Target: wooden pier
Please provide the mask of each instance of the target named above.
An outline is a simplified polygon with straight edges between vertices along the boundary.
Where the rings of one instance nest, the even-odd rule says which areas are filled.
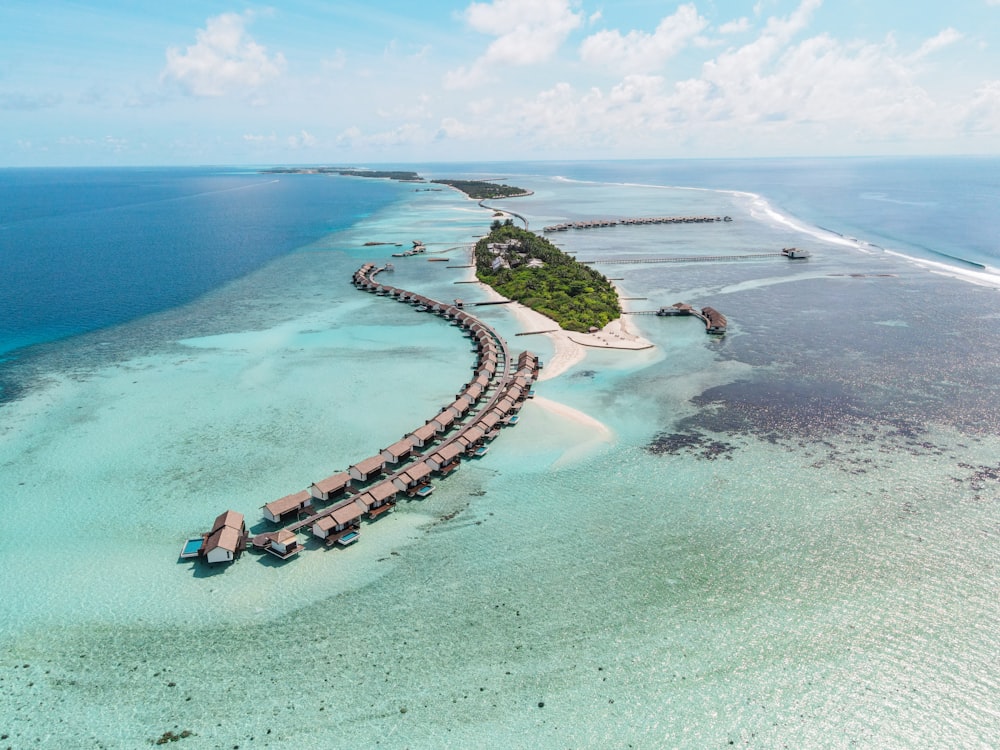
[[[460,327],[475,340],[474,376],[446,407],[422,425],[388,447],[327,479],[312,483],[307,490],[287,496],[264,506],[264,515],[274,526],[273,531],[246,540],[247,545],[286,560],[304,548],[294,536],[309,526],[324,547],[349,545],[360,539],[362,518],[370,523],[393,509],[399,492],[414,498],[426,498],[433,490],[430,477],[444,478],[458,468],[463,458],[479,458],[487,452],[486,443],[496,438],[503,426],[515,424],[523,402],[534,394],[532,388],[541,366],[537,356],[527,350],[512,358],[506,342],[492,327],[465,311],[460,300],[451,305],[379,282],[375,277],[385,269],[368,262],[354,273],[352,281],[356,288],[412,305],[417,311],[432,312]],[[317,511],[315,502],[332,503]]]
[[[575,230],[581,230],[622,226],[671,225],[683,224],[724,223],[732,222],[732,218],[728,216],[688,216],[684,217],[642,217],[589,220],[563,223],[544,227],[543,231],[547,233]]]
[[[597,264],[649,264],[672,263],[719,262],[751,260],[770,258],[787,258],[788,256],[780,251],[776,253],[750,253],[734,255],[700,256],[670,256],[637,258],[603,259],[580,260],[579,262],[590,265]]]
[[[713,308],[705,306],[699,310],[687,303],[679,302],[672,305],[654,310],[629,311],[622,314],[631,315],[656,315],[662,317],[691,316],[699,318],[705,325],[707,334],[722,335],[726,332],[728,323],[725,316]]]

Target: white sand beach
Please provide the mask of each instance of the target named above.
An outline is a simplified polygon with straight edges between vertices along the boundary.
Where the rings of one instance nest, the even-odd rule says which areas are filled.
[[[554,346],[553,356],[547,361],[538,379],[542,381],[558,376],[582,360],[586,353],[586,347],[635,351],[653,348],[653,343],[629,330],[624,317],[610,322],[600,331],[593,333],[570,332],[562,329],[556,321],[517,302],[511,302],[507,307],[526,331],[539,331],[550,337]],[[506,299],[490,286],[480,283],[481,287],[491,300],[501,301]]]

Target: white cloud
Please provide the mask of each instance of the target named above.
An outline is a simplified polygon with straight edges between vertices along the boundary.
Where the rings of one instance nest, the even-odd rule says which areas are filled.
[[[299,134],[289,136],[286,140],[287,146],[293,149],[308,148],[316,147],[318,140],[316,137],[302,129]]]
[[[472,3],[465,11],[465,19],[469,27],[479,32],[496,37],[484,54],[468,68],[460,68],[447,73],[444,84],[449,88],[465,88],[480,84],[489,78],[491,68],[506,65],[524,66],[541,63],[551,59],[570,33],[582,24],[584,17],[571,9],[569,0],[494,0],[490,3]]]
[[[802,153],[857,149],[859,145],[938,141],[947,134],[988,134],[1000,131],[1000,80],[984,84],[972,97],[949,91],[929,91],[921,83],[919,59],[962,38],[950,28],[925,41],[916,53],[901,52],[892,36],[877,42],[842,41],[823,33],[804,36],[819,0],[804,0],[790,16],[765,19],[755,37],[745,45],[731,47],[705,62],[699,77],[673,82],[659,75],[631,74],[612,87],[583,89],[561,82],[514,106],[497,111],[492,118],[494,133],[511,132],[539,148],[596,149],[604,147],[646,154],[676,153],[691,143],[701,144],[702,153],[712,153],[714,143],[720,153],[788,153],[795,147]],[[635,51],[604,44],[605,59],[625,58]],[[652,47],[652,34],[636,40]],[[655,58],[655,47],[641,60]]]
[[[591,64],[603,66],[609,65],[627,72],[653,71],[661,67],[669,59],[678,53],[703,30],[708,26],[707,20],[700,16],[694,4],[687,4],[679,7],[674,14],[663,19],[652,34],[637,30],[633,30],[624,35],[619,31],[602,31],[586,38],[581,45],[580,52],[582,59]]]
[[[167,64],[162,74],[162,78],[175,80],[196,96],[215,97],[235,92],[248,92],[279,76],[287,64],[281,52],[269,57],[265,47],[259,44],[245,32],[245,23],[253,18],[253,14],[226,13],[206,20],[206,28],[197,30],[196,43],[183,50],[173,47],[166,49]]]
[[[959,41],[963,39],[963,35],[954,28],[948,27],[933,37],[924,42],[918,50],[911,57],[912,60],[919,60]]]
[[[974,93],[972,100],[961,116],[961,127],[964,132],[972,134],[994,135],[1000,131],[1000,80],[988,81]],[[1000,0],[995,3],[1000,5]]]

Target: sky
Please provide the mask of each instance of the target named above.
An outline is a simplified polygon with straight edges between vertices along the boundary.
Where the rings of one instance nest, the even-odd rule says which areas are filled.
[[[957,0],[917,4],[910,0],[698,0],[681,3],[652,0],[367,0],[289,0],[257,5],[209,0],[107,0],[99,2],[4,0],[0,7],[0,166],[263,164],[391,164],[460,161],[894,155],[1000,154],[1000,0]]]

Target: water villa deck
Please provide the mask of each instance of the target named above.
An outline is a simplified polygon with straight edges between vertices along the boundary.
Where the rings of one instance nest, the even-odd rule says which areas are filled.
[[[435,474],[443,478],[458,468],[463,458],[480,457],[488,451],[487,443],[498,436],[502,425],[513,424],[542,366],[535,354],[525,350],[512,359],[505,341],[488,325],[458,307],[377,282],[374,277],[383,270],[368,262],[353,274],[354,287],[410,305],[419,311],[432,312],[462,328],[473,340],[475,357],[473,377],[439,413],[379,452],[311,485],[306,489],[263,505],[263,518],[281,528],[248,539],[242,515],[231,510],[221,515],[195,551],[197,538],[187,541],[181,557],[202,557],[209,562],[233,561],[248,545],[285,561],[305,548],[296,535],[303,529],[326,546],[347,546],[359,540],[362,521],[371,522],[394,509],[400,492],[411,498],[425,498],[435,490],[429,479]],[[329,507],[317,510],[313,503],[332,503]]]
[[[713,335],[722,335],[726,333],[727,327],[727,319],[723,314],[711,307],[704,307],[699,310],[686,303],[679,302],[667,307],[662,307],[654,313],[661,317],[684,316],[693,316],[702,320],[706,328],[706,333]],[[629,314],[648,314],[654,311],[641,311]]]

